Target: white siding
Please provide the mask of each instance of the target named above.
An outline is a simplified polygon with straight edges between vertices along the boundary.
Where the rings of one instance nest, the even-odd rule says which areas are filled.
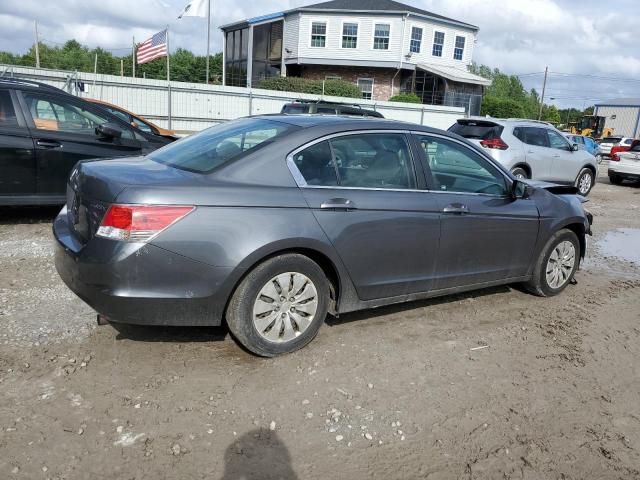
[[[298,56],[299,48],[299,36],[300,16],[297,14],[286,17],[284,24],[284,48],[290,50],[291,54],[283,51],[285,58],[289,57],[294,58]]]
[[[605,127],[613,128],[615,134],[630,137],[635,137],[640,136],[640,127],[638,124],[638,116],[640,113],[640,107],[608,106],[598,106],[595,115],[606,116]],[[615,119],[610,118],[615,115]]]
[[[464,69],[471,63],[475,41],[475,32],[468,29],[460,28],[411,16],[407,18],[405,27],[403,16],[325,14],[314,12],[287,17],[287,30],[295,28],[299,33],[297,55],[293,54],[289,56],[310,59],[370,61],[375,62],[381,61],[411,63],[409,64],[426,63],[458,67]],[[389,50],[373,50],[374,26],[378,23],[390,24],[390,35]],[[358,23],[358,46],[354,49],[342,49],[342,24],[346,22]],[[311,22],[327,22],[326,46],[322,48],[311,47]],[[408,62],[405,57],[409,50],[412,26],[424,29],[420,53],[414,53]],[[445,41],[442,57],[432,56],[432,49],[435,30],[445,33]],[[455,60],[453,56],[456,35],[465,37],[465,48],[462,60]],[[295,49],[286,43],[292,40],[286,40],[285,45],[293,51]]]

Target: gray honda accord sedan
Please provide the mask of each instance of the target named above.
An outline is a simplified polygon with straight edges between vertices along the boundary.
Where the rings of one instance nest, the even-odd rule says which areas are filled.
[[[54,222],[57,270],[65,283],[106,321],[148,325],[227,325],[235,338],[250,351],[263,356],[274,356],[301,348],[314,338],[326,316],[502,284],[523,283],[530,292],[544,297],[558,294],[570,283],[586,252],[586,236],[591,234],[591,215],[585,212],[582,199],[572,187],[518,181],[480,149],[461,137],[436,129],[382,119],[274,115],[240,119],[204,131],[142,157],[79,162],[68,182],[67,203]]]

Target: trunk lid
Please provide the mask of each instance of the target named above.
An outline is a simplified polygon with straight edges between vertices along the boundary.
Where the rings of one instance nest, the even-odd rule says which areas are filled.
[[[69,223],[81,242],[85,243],[94,236],[104,215],[111,204],[116,202],[119,194],[129,187],[134,187],[138,185],[168,186],[182,183],[185,179],[192,178],[196,174],[176,169],[142,157],[133,157],[115,159],[82,161],[75,166],[70,177],[67,188],[67,212]]]

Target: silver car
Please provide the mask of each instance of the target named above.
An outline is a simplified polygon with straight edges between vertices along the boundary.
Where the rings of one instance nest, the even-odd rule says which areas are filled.
[[[602,154],[607,157],[610,157],[612,148],[618,146],[626,147],[630,147],[634,139],[632,138],[620,136],[608,136],[610,137],[605,137],[599,142]]]
[[[582,195],[588,195],[596,181],[598,168],[596,157],[574,144],[570,143],[562,133],[546,122],[518,119],[498,119],[487,117],[472,117],[458,120],[449,130],[484,148],[492,157],[506,168],[517,178],[541,180],[556,183],[576,186]]]

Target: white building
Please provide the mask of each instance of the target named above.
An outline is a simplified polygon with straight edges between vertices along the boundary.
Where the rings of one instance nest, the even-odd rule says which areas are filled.
[[[391,0],[334,0],[241,21],[221,27],[224,33],[224,79],[226,85],[257,86],[261,80],[273,76],[293,76],[317,79],[331,79],[338,78],[356,83],[360,88],[364,98],[387,100],[393,95],[403,92],[415,92],[425,103],[464,106],[473,105],[472,112],[479,109],[479,101],[483,86],[490,84],[488,80],[469,73],[466,68],[471,62],[478,31],[478,27]]]
[[[614,134],[634,138],[640,138],[640,98],[621,98],[623,99],[610,100],[604,101],[595,105],[594,115],[605,117],[604,127],[613,128]]]

